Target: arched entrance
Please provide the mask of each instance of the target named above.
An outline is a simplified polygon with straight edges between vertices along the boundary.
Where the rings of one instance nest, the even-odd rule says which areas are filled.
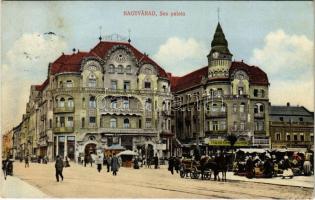
[[[85,155],[96,154],[96,144],[92,143],[90,143],[86,145],[85,148],[84,153],[85,151]]]

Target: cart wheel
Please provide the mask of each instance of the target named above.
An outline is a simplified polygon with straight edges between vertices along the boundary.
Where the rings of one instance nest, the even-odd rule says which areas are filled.
[[[184,171],[180,171],[180,177],[183,178],[185,177],[185,172]]]
[[[194,179],[198,179],[199,177],[199,176],[198,172],[194,171],[192,172],[191,173],[191,178]]]

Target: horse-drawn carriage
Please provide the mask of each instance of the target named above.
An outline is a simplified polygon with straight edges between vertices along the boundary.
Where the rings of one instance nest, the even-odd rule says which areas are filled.
[[[202,171],[201,166],[199,161],[196,161],[192,159],[185,159],[181,161],[180,172],[180,177],[182,178],[189,177],[193,179],[197,179],[202,175]],[[204,171],[204,177],[205,179],[209,179],[211,174],[209,169],[208,171]]]

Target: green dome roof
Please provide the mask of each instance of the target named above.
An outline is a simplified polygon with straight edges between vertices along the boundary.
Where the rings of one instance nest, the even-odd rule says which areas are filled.
[[[213,39],[211,43],[211,53],[215,51],[222,53],[223,53],[227,54],[232,55],[229,50],[228,47],[228,43],[226,39],[222,29],[220,23],[218,23]]]

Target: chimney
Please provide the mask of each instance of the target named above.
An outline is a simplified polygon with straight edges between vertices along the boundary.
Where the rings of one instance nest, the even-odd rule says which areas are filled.
[[[290,103],[288,101],[287,103],[287,107],[290,107]]]

